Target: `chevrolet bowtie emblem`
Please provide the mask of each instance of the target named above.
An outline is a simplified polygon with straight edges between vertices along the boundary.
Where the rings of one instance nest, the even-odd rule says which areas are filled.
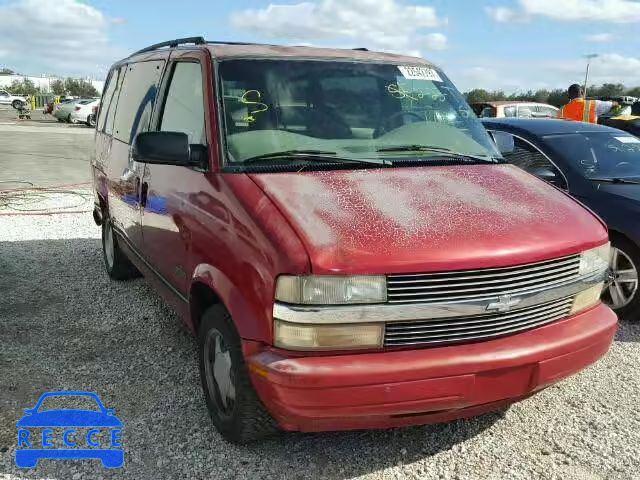
[[[521,298],[514,298],[510,295],[502,295],[498,297],[498,301],[496,302],[489,303],[485,310],[490,311],[506,312],[510,310],[514,307],[518,305],[522,300]]]

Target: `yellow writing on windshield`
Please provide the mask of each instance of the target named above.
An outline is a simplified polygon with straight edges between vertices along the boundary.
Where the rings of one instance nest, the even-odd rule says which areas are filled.
[[[242,119],[248,123],[252,123],[256,121],[255,115],[268,110],[268,105],[261,102],[262,98],[262,95],[260,91],[254,89],[254,90],[246,90],[240,99],[241,103],[248,105],[247,110],[248,110],[247,116]],[[250,105],[254,105],[258,108],[252,110],[252,108],[248,106]]]
[[[393,83],[386,86],[386,90],[395,98],[400,99],[407,99],[417,101],[428,98],[434,101],[441,102],[446,101],[446,97],[440,93],[434,93],[432,94],[424,91],[416,90],[408,90],[404,88],[400,85],[396,83]]]

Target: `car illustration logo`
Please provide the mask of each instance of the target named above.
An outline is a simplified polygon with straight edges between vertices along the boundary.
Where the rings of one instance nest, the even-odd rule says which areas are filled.
[[[43,394],[33,409],[25,409],[26,414],[15,424],[18,428],[18,447],[15,453],[15,464],[21,468],[34,468],[40,459],[100,459],[105,468],[120,468],[124,462],[124,453],[121,443],[121,431],[123,424],[115,415],[113,409],[106,409],[95,393],[79,391],[55,391]],[[78,403],[81,399],[90,409],[66,408],[68,404]],[[53,403],[63,403],[65,408],[46,408]]]
[[[520,303],[523,299],[518,297],[514,298],[510,295],[502,295],[498,297],[498,301],[496,302],[489,303],[486,308],[487,311],[492,311],[505,312],[509,311]]]

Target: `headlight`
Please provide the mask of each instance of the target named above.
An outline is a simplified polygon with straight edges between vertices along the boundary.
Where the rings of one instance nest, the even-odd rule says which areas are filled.
[[[275,297],[279,301],[296,304],[325,305],[381,303],[386,302],[386,276],[315,276],[280,276],[277,281]]]
[[[320,325],[298,324],[285,322],[277,319],[274,322],[274,342],[276,347],[292,350],[349,350],[357,348],[378,348],[382,346],[384,324],[364,324]]]
[[[608,243],[601,246],[581,253],[579,271],[579,275],[586,275],[599,272],[604,272],[609,268],[610,244]]]
[[[599,303],[603,288],[603,283],[600,283],[583,291],[575,295],[573,305],[570,314],[572,315],[589,308]]]

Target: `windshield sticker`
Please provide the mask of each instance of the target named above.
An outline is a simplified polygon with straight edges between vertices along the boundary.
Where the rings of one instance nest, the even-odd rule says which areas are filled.
[[[629,143],[640,143],[640,138],[635,137],[631,136],[622,136],[618,137],[613,137],[617,140],[622,143],[628,144]]]
[[[259,101],[263,98],[259,90],[246,90],[240,99],[240,102],[247,105],[256,105],[257,109],[253,110],[248,106],[247,109],[247,116],[242,119],[248,123],[254,123],[256,119],[255,115],[268,110],[268,105]],[[253,96],[253,99],[249,98]]]
[[[434,69],[426,67],[414,66],[398,66],[398,68],[402,74],[406,79],[423,80],[428,80],[432,81],[443,82],[437,71]]]

